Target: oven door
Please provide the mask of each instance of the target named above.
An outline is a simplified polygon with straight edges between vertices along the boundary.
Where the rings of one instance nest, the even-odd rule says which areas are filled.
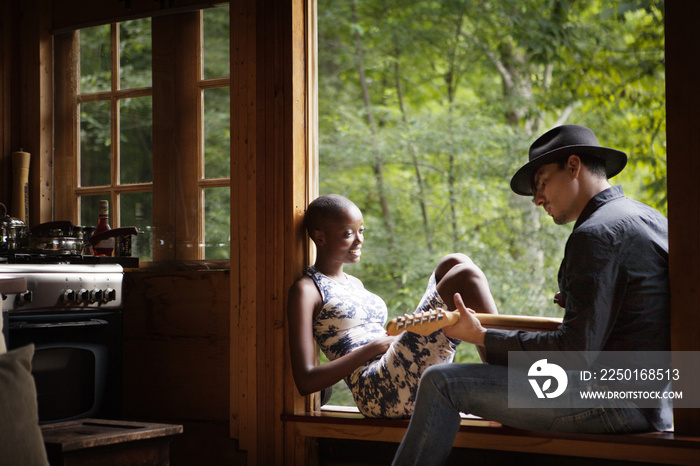
[[[37,390],[40,423],[56,422],[91,417],[118,419],[121,409],[121,311],[72,313],[50,312],[32,315],[13,313],[9,314],[8,348],[13,349],[32,343],[36,346],[32,363],[32,370]]]

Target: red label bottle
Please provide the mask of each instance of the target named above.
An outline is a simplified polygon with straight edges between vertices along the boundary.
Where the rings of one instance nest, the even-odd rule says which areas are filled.
[[[109,200],[100,200],[99,215],[98,224],[93,234],[93,236],[111,229],[109,222]],[[112,237],[101,241],[94,246],[94,252],[96,256],[111,256],[114,248],[114,238]]]

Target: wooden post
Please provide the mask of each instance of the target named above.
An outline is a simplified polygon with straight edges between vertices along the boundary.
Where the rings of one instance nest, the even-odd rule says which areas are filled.
[[[53,188],[53,179],[52,175],[53,159],[53,53],[51,29],[51,0],[28,0],[21,3],[20,27],[18,32],[21,39],[20,47],[19,86],[20,100],[22,107],[19,131],[13,135],[12,142],[16,150],[22,149],[32,154],[31,167],[29,175],[29,193],[30,213],[29,226],[52,220]]]
[[[666,27],[667,180],[669,215],[669,236],[672,322],[671,326],[672,350],[677,351],[700,351],[700,243],[700,210],[697,205],[697,184],[700,173],[700,116],[697,110],[700,106],[700,63],[694,58],[700,55],[700,36],[697,25],[700,14],[700,3],[692,0],[676,0],[665,3]],[[676,434],[689,435],[700,435],[700,409],[674,409],[674,426]],[[699,387],[686,387],[682,377],[678,384],[674,382],[674,390],[682,389],[689,394],[696,394]]]
[[[296,392],[288,365],[284,302],[288,287],[301,271],[307,256],[300,222],[308,200],[311,172],[308,139],[309,129],[307,49],[307,1],[252,0],[247,2],[231,2],[231,325],[231,435],[239,439],[240,448],[248,452],[248,464],[285,464],[287,454],[294,455],[295,444],[293,436],[285,430],[281,417],[284,411],[296,409],[307,401]]]

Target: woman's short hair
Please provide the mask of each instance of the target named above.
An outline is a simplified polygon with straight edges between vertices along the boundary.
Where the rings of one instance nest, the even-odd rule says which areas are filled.
[[[318,230],[323,228],[327,221],[335,219],[342,213],[352,208],[358,208],[352,201],[345,197],[337,194],[327,194],[319,197],[312,201],[307,208],[304,218],[304,225],[310,237],[313,238],[312,234],[314,230]]]

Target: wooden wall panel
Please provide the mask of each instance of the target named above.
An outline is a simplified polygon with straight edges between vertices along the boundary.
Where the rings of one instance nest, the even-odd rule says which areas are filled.
[[[11,172],[11,154],[12,150],[10,138],[11,130],[11,113],[10,109],[12,105],[10,86],[11,81],[10,77],[12,45],[12,15],[11,10],[12,2],[0,2],[0,56],[0,201],[9,208],[11,190],[10,177],[6,175]]]
[[[245,464],[247,454],[238,449],[238,442],[230,438],[229,431],[229,292],[230,277],[228,270],[178,269],[167,270],[175,265],[162,264],[143,270],[126,272],[124,284],[124,381],[123,414],[126,419],[183,424],[185,433],[174,438],[171,444],[171,459],[174,464],[187,465],[212,464]],[[209,263],[203,267],[216,266]]]
[[[54,77],[56,94],[55,105],[55,120],[54,155],[55,177],[62,182],[54,184],[55,190],[54,218],[61,219],[79,219],[79,213],[76,207],[74,189],[77,185],[79,177],[77,160],[79,149],[79,136],[78,132],[79,116],[76,101],[79,90],[79,39],[77,31],[55,36],[54,41],[54,61],[63,70]]]
[[[667,125],[667,179],[668,187],[670,268],[672,319],[672,350],[677,351],[700,351],[700,252],[700,209],[698,205],[697,181],[700,174],[700,122],[700,64],[693,57],[700,56],[700,34],[697,23],[700,16],[700,3],[692,0],[666,1],[666,85]],[[676,433],[700,435],[700,409],[675,409],[674,414],[674,425]],[[681,388],[690,393],[697,393],[699,387],[686,387],[682,378],[678,384],[674,383],[674,390]]]
[[[227,421],[229,404],[229,287],[230,279],[228,271],[179,271],[167,272],[132,271],[124,274],[124,414],[128,419],[175,420],[208,420]]]
[[[16,58],[13,52],[13,65],[9,74],[11,81],[11,90],[17,98],[11,102],[11,112],[18,114],[18,119],[13,118],[13,125],[11,129],[11,151],[22,149],[31,154],[29,177],[29,224],[32,225],[51,220],[53,197],[53,67],[51,24],[51,0],[25,0],[18,4],[19,21],[12,24],[20,24],[11,34],[13,40],[18,39],[14,45],[18,46]]]
[[[286,172],[285,238],[291,238],[285,251],[285,286],[289,286],[300,276],[302,268],[310,262],[309,252],[310,244],[303,226],[303,219],[307,204],[318,195],[318,155],[317,69],[316,2],[294,2],[291,11],[291,48],[286,50],[292,73],[290,77],[294,105],[291,109],[293,156],[291,163]],[[285,427],[285,453],[284,464],[314,464],[314,439],[296,436],[293,427]],[[304,413],[318,403],[318,396],[302,397],[296,388],[292,374],[290,357],[285,346],[285,398],[284,413]]]
[[[257,344],[255,329],[257,271],[256,266],[256,239],[257,235],[255,179],[256,173],[256,114],[258,110],[256,99],[257,70],[256,57],[256,1],[233,2],[230,7],[231,55],[230,63],[231,113],[231,322],[231,396],[230,404],[231,435],[239,440],[241,448],[248,451],[251,464],[255,464],[255,439],[257,427],[255,408],[257,401],[255,351]]]
[[[293,448],[294,440],[286,438],[280,415],[291,406],[306,402],[289,383],[291,377],[288,369],[284,303],[288,287],[301,271],[306,259],[305,248],[299,222],[307,201],[309,167],[306,137],[309,121],[307,115],[305,1],[258,0],[231,3],[231,172],[232,176],[231,229],[231,304],[232,362],[231,435],[239,437],[241,448],[248,451],[248,464],[285,464],[285,447]]]

